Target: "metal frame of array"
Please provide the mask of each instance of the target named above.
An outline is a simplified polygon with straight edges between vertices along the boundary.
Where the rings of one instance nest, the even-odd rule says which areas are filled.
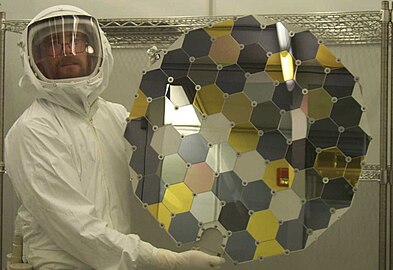
[[[393,54],[389,57],[389,42],[391,37],[390,33],[392,26],[392,11],[389,1],[381,1],[381,11],[345,12],[335,12],[296,14],[260,15],[266,18],[283,22],[308,29],[329,45],[344,45],[381,44],[381,73],[380,124],[380,164],[367,164],[363,169],[360,181],[374,181],[379,183],[379,270],[392,269],[393,255],[393,248],[390,248],[392,241],[393,233],[392,229],[393,217],[390,213],[391,207],[393,175],[391,163],[393,159],[392,147],[393,143],[393,138],[390,131],[393,126],[392,104],[393,98],[389,92],[393,87],[393,74],[389,74],[389,66],[393,61]],[[113,48],[147,48],[154,45],[160,48],[165,48],[172,44],[179,36],[190,30],[229,19],[233,19],[237,16],[203,16],[199,17],[142,18],[135,19],[131,18],[120,19],[108,18],[98,20],[100,25],[106,34]],[[5,171],[3,151],[4,147],[4,113],[5,57],[6,53],[5,42],[7,32],[21,33],[29,22],[25,20],[6,20],[6,12],[0,12],[0,21],[1,25],[0,32],[0,243],[2,243],[3,235],[3,178]],[[0,256],[0,267],[2,264],[2,256]],[[0,244],[0,255],[3,251]]]

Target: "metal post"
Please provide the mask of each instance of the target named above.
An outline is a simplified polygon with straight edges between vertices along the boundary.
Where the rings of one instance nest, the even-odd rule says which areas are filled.
[[[389,264],[388,269],[391,270],[393,266],[392,267],[393,261],[393,247],[391,246],[393,243],[393,227],[392,229],[393,221],[392,207],[393,191],[393,134],[392,130],[393,128],[393,69],[392,71],[393,65],[393,41],[390,39],[391,47],[391,54],[390,69],[391,75],[390,73],[391,78],[390,97],[390,107],[389,105],[390,113],[388,110],[386,117],[387,122],[390,114],[390,125],[388,129],[391,132],[386,135],[390,138],[390,143],[387,147],[387,152],[389,155],[389,159],[390,165],[388,169],[388,185],[390,188],[389,197],[387,201],[389,206],[388,211],[389,216],[390,214],[389,222],[390,220],[389,227],[389,246],[390,250],[389,255]],[[390,13],[390,24],[392,30],[392,10],[391,8]]]
[[[4,225],[3,218],[3,207],[4,209],[3,201],[4,203],[3,194],[3,177],[5,172],[4,163],[4,156],[3,152],[4,148],[4,89],[5,75],[4,71],[5,61],[5,12],[0,12],[0,21],[1,25],[0,36],[0,267],[3,267],[3,223]]]
[[[214,16],[216,12],[215,8],[216,6],[215,0],[209,0],[209,16]]]
[[[4,266],[3,265],[3,250],[2,246],[3,240],[3,207],[4,209],[3,201],[4,203],[3,196],[3,176],[5,172],[4,159],[3,151],[4,139],[4,96],[5,68],[4,70],[5,64],[5,31],[6,33],[5,26],[5,12],[0,12],[0,21],[1,25],[0,38],[0,267]]]
[[[379,193],[379,270],[386,270],[387,262],[387,250],[389,243],[387,235],[387,228],[388,202],[387,198],[388,182],[388,171],[387,148],[388,130],[387,125],[388,95],[388,87],[389,79],[388,75],[389,53],[389,32],[390,20],[389,1],[382,1],[381,6],[381,49],[381,78],[380,115],[380,155],[381,177]]]
[[[5,61],[5,12],[0,12],[0,21],[1,25],[0,36],[0,267],[3,267],[3,223],[4,225],[3,218],[3,207],[4,209],[3,201],[4,203],[3,196],[3,178],[5,170],[4,167],[4,153],[3,155],[4,145],[4,87],[5,75],[4,71]]]

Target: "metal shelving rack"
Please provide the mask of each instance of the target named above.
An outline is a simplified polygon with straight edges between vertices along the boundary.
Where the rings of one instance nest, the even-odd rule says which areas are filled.
[[[386,15],[389,11],[389,1],[382,1],[382,11],[346,12],[335,12],[292,14],[260,15],[262,17],[308,29],[321,39],[328,45],[347,45],[382,44],[382,50],[381,64],[384,71],[388,61],[386,51],[386,47],[389,42],[389,31],[386,31]],[[111,18],[99,19],[100,26],[106,34],[113,48],[147,48],[155,45],[160,48],[166,48],[171,44],[182,34],[188,31],[228,19],[236,19],[237,16],[201,16],[199,17],[137,18]],[[390,168],[387,164],[386,151],[382,151],[385,147],[388,153],[389,151],[385,137],[381,143],[381,150],[381,165],[373,164],[366,165],[359,180],[380,182],[381,189],[380,196],[380,270],[393,269],[389,265],[388,247],[390,240],[387,236],[388,221],[390,217],[387,206],[390,201],[388,190],[391,190],[389,178],[393,175],[388,173]],[[6,20],[4,12],[0,12],[1,29],[0,34],[0,243],[2,242],[3,214],[3,176],[5,172],[3,157],[4,129],[4,116],[5,46],[6,32],[21,33],[28,23],[28,20]],[[387,126],[388,112],[386,108],[381,110],[381,134],[387,134]],[[381,91],[388,91],[387,82],[387,72],[381,72]],[[386,100],[380,102],[386,107],[387,94],[381,94]],[[0,267],[3,259],[0,255]],[[0,254],[2,254],[2,248],[0,244]]]
[[[218,22],[229,19],[234,19],[238,16],[201,16],[199,17],[180,17],[158,18],[140,18],[100,19],[99,22],[101,27],[106,33],[109,40],[114,48],[143,48],[155,45],[161,47],[167,47],[175,41],[179,36],[187,31],[205,26],[209,24]],[[369,12],[358,12],[324,13],[292,14],[264,15],[259,15],[265,18],[286,23],[305,28],[310,30],[327,44],[367,44],[380,43],[381,39],[381,12],[375,11]],[[21,33],[29,21],[23,20],[5,20],[3,24],[4,29],[10,32]]]

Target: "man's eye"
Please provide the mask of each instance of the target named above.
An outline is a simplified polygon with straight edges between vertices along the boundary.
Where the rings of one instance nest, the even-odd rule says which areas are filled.
[[[85,43],[84,39],[78,39],[78,38],[74,40],[74,43],[81,43],[79,44]]]
[[[85,42],[84,39],[79,39],[77,38],[73,40],[69,40],[68,42],[64,42],[60,40],[52,40],[47,42],[48,45],[52,46],[52,44],[56,45],[66,43],[66,44],[79,43],[83,43]]]
[[[57,40],[51,40],[53,41],[49,41],[47,44],[47,46],[52,46],[60,44],[61,43]]]

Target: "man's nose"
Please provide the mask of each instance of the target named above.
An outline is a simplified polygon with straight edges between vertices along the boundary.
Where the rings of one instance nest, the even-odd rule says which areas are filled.
[[[65,56],[66,55],[75,55],[75,52],[74,47],[71,42],[66,42],[68,43],[63,43],[62,46],[62,50]]]

